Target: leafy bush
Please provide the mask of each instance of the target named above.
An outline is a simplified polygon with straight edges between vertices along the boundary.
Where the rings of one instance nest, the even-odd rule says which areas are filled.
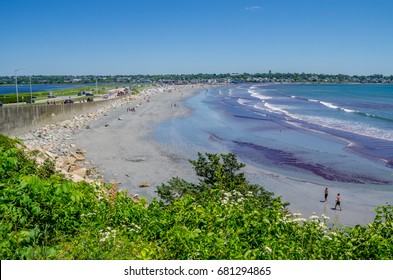
[[[297,259],[311,260],[316,259],[393,259],[393,207],[387,204],[376,209],[377,214],[375,220],[366,226],[327,228],[327,217],[314,215],[307,219],[301,218],[300,213],[289,213],[279,197],[275,197],[260,186],[250,184],[239,170],[244,166],[232,155],[199,154],[198,160],[191,162],[200,178],[199,184],[192,184],[176,177],[157,188],[162,199],[148,203],[143,199],[134,202],[125,191],[118,190],[116,185],[100,186],[83,182],[74,183],[55,173],[50,161],[39,167],[17,147],[22,144],[0,135],[0,259]]]
[[[264,207],[268,207],[273,200],[274,193],[267,191],[261,186],[254,184],[250,184],[246,179],[244,173],[238,171],[245,166],[243,163],[239,163],[235,155],[230,153],[222,155],[206,153],[205,155],[198,153],[198,160],[190,160],[190,162],[194,167],[196,173],[200,178],[198,185],[187,182],[184,180],[176,177],[170,180],[167,184],[163,184],[157,187],[157,193],[162,199],[169,203],[173,202],[177,198],[182,197],[187,194],[189,194],[194,197],[204,200],[210,195],[209,190],[214,189],[219,189],[225,191],[231,191],[235,190],[244,195],[251,194]]]

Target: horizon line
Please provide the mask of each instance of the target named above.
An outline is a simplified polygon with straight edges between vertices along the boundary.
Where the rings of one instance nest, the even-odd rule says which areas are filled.
[[[177,73],[155,74],[140,74],[142,73],[136,74],[40,74],[22,75],[18,75],[18,77],[22,77],[49,76],[71,76],[75,77],[84,76],[93,76],[97,77],[112,76],[178,76],[209,75],[248,75],[271,74],[288,74],[311,75],[319,75],[336,76],[340,75],[347,76],[370,76],[381,75],[385,77],[393,76],[393,74],[383,74],[379,73],[367,74],[345,74],[341,73],[331,74],[324,73],[302,72],[273,72],[267,71],[269,72],[257,72],[253,73],[245,72],[241,73],[235,72],[220,72],[212,73],[204,72],[206,73],[201,72],[197,73]],[[0,75],[0,77],[13,77],[16,75]]]

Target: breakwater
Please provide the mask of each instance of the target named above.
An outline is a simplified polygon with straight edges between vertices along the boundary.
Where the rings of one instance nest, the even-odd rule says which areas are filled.
[[[48,105],[25,106],[21,107],[4,107],[0,108],[0,133],[9,136],[19,135],[25,133],[31,132],[40,127],[72,118],[74,115],[87,114],[95,110],[100,107],[104,107],[114,101],[110,99],[110,100],[97,101],[93,102],[68,104]]]

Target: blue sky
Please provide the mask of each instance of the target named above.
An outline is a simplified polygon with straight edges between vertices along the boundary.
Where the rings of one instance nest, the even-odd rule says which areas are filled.
[[[56,0],[44,1],[2,0],[0,4],[0,75],[13,75],[16,68],[27,68],[18,72],[19,75],[59,75],[63,74],[78,75],[154,74],[260,72],[295,72],[360,75],[376,74],[393,75],[393,1],[387,0],[226,0],[201,0],[197,1],[179,0],[105,0]]]

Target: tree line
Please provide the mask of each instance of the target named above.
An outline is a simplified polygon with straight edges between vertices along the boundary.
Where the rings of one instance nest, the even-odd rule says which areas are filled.
[[[23,84],[30,84],[30,77],[33,84],[68,84],[66,83],[79,84],[93,83],[97,82],[101,84],[106,83],[186,83],[209,82],[213,83],[228,82],[272,82],[295,83],[393,83],[393,75],[387,76],[379,74],[369,75],[320,74],[310,73],[273,73],[269,71],[268,73],[223,73],[219,74],[213,73],[184,74],[138,75],[83,75],[79,76],[71,75],[48,75],[18,76],[18,83]],[[15,84],[15,76],[0,76],[0,85],[10,85]]]

